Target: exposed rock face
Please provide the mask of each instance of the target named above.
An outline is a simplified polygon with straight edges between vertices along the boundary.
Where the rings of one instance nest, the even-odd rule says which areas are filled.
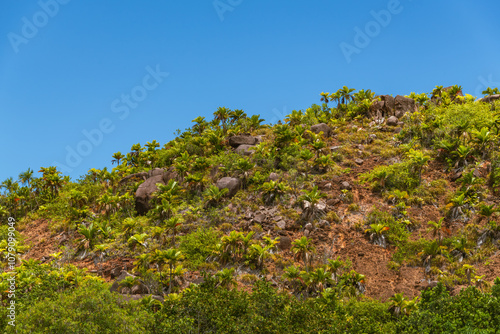
[[[375,101],[370,107],[369,112],[372,118],[376,118],[378,119],[383,117],[384,109],[384,105],[385,105],[384,101]]]
[[[163,173],[159,175],[156,175],[149,178],[139,186],[135,194],[135,201],[136,209],[138,214],[142,215],[148,212],[151,208],[150,200],[152,199],[152,194],[158,190],[156,183],[166,184],[163,177]]]
[[[494,101],[500,99],[500,94],[494,94],[496,95],[492,95],[484,97],[478,100],[480,102],[482,102],[489,103]]]
[[[398,118],[396,116],[392,116],[388,118],[386,124],[390,126],[397,126],[398,124]]]
[[[138,214],[142,215],[148,212],[151,208],[150,201],[154,192],[158,190],[156,186],[157,183],[166,184],[172,179],[177,179],[177,174],[172,168],[166,169],[156,168],[152,170],[147,172],[142,172],[130,175],[120,181],[121,183],[135,177],[145,178],[145,180],[138,188],[135,194],[135,203],[136,209]]]
[[[395,99],[395,110],[394,115],[399,118],[403,116],[406,112],[412,113],[418,110],[414,100],[411,98],[406,97],[398,95]]]
[[[395,98],[389,95],[381,95],[380,98],[382,99],[380,100],[384,102],[384,105],[382,109],[383,111],[383,116],[385,117],[394,115],[395,103]]]
[[[407,112],[413,113],[413,112],[417,111],[417,107],[413,99],[402,96],[399,95],[395,98],[389,95],[381,95],[379,97],[381,101],[376,101],[371,105],[370,109],[370,113],[372,117],[376,119],[380,119],[383,117],[387,117],[394,116],[398,118],[402,117]]]
[[[324,123],[319,123],[321,124],[318,124],[311,126],[311,131],[314,133],[318,134],[321,132],[323,132],[323,134],[325,137],[329,137],[331,133],[332,130],[331,129],[328,125]]]
[[[238,135],[230,137],[229,138],[229,145],[235,148],[241,145],[255,145],[257,142],[257,138],[254,137],[249,135]]]
[[[249,156],[253,154],[255,146],[251,145],[243,144],[237,147],[235,151],[237,153],[245,156]]]
[[[219,189],[228,189],[228,195],[229,197],[233,197],[241,187],[241,181],[237,178],[228,177],[224,177],[219,180],[218,181],[216,185]]]

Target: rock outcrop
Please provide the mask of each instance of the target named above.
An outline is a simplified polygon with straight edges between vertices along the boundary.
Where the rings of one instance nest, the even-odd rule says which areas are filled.
[[[323,123],[319,123],[312,126],[311,127],[311,132],[318,134],[321,132],[323,132],[323,134],[325,137],[329,137],[331,134],[331,129],[327,124]]]
[[[233,197],[241,187],[241,181],[237,178],[228,177],[224,177],[217,181],[216,186],[220,189],[228,189],[228,195],[229,197]]]

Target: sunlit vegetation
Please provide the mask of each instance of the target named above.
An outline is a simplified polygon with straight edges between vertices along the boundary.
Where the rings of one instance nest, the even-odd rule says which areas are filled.
[[[193,120],[189,128],[177,131],[177,137],[164,145],[156,141],[133,145],[129,152],[112,154],[112,168],[92,169],[75,181],[64,175],[54,166],[25,171],[0,183],[0,260],[2,264],[0,328],[14,332],[7,324],[8,285],[5,279],[9,238],[16,237],[18,254],[16,296],[18,333],[458,333],[493,333],[500,328],[500,280],[485,274],[500,246],[500,220],[498,194],[500,187],[500,102],[483,102],[462,92],[459,86],[445,88],[438,86],[430,93],[410,93],[404,101],[412,107],[389,126],[387,109],[374,110],[388,97],[344,86],[333,93],[323,92],[309,109],[295,110],[272,126],[259,116],[220,106],[210,120],[200,116]],[[376,264],[398,276],[403,268],[417,268],[419,281],[434,282],[434,289],[414,290],[414,281],[407,283],[414,295],[395,293],[382,300],[371,294],[378,282],[372,272],[359,265],[367,256],[380,253]],[[126,258],[128,276],[111,293],[108,263],[121,263]],[[49,231],[31,244],[25,243],[28,233],[44,223]],[[53,245],[50,254],[37,253],[36,242]],[[9,236],[7,217],[16,217],[16,232]],[[491,97],[499,91],[490,87],[482,93]]]

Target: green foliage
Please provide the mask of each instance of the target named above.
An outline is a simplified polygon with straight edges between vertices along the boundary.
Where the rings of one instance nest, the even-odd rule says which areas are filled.
[[[60,294],[54,299],[45,299],[37,301],[31,305],[23,312],[19,312],[16,321],[16,327],[17,333],[115,333],[144,333],[152,320],[152,316],[135,303],[124,303],[121,297],[109,292],[107,286],[100,282],[94,281],[88,281],[78,288]]]
[[[424,291],[421,297],[421,301],[418,305],[418,312],[414,312],[404,321],[399,324],[404,333],[448,333],[467,332],[467,330],[481,330],[482,333],[495,333],[500,326],[500,315],[498,312],[499,300],[491,295],[482,293],[477,289],[473,287],[462,290],[459,295],[455,297],[451,297],[443,285],[439,284],[435,289]]]
[[[200,227],[195,231],[180,237],[179,248],[185,256],[185,265],[190,268],[196,269],[206,261],[211,256],[216,245],[219,241],[220,233],[213,228],[208,228]]]
[[[378,166],[370,171],[360,175],[360,182],[369,183],[374,191],[390,190],[394,189],[405,190],[409,190],[415,188],[419,183],[418,176],[411,172],[411,163],[404,161],[406,162],[397,163],[386,166]]]

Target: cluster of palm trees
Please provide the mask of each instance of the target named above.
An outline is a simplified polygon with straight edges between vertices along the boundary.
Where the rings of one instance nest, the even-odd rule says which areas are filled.
[[[304,264],[305,270],[301,270],[298,266],[292,265],[284,269],[282,277],[284,281],[288,282],[289,286],[294,294],[302,294],[306,296],[323,295],[321,294],[340,296],[355,296],[365,291],[364,282],[365,284],[365,276],[360,274],[353,270],[350,270],[351,265],[350,261],[342,261],[337,257],[335,260],[329,259],[326,264],[311,270],[311,265],[306,262],[307,255],[312,253],[314,249],[307,238],[303,238],[294,242],[294,248],[291,248],[298,254],[303,254]]]
[[[320,100],[327,104],[332,101],[337,103],[337,110],[336,114],[341,117],[347,115],[347,110],[350,102],[360,110],[353,111],[352,116],[362,115],[366,115],[370,107],[374,100],[375,93],[368,89],[366,90],[363,89],[355,93],[355,88],[349,88],[346,86],[344,86],[333,93],[325,92],[320,93],[321,97]],[[334,110],[330,110],[331,114]]]
[[[33,169],[28,169],[27,171],[20,173],[17,181],[10,177],[3,181],[0,185],[0,189],[3,189],[3,194],[0,194],[0,217],[8,215],[12,216],[21,217],[30,212],[34,212],[39,206],[51,201],[57,197],[61,188],[65,183],[69,182],[69,177],[62,177],[60,172],[53,166],[49,167],[42,167],[39,172],[43,174],[39,177],[35,177]]]
[[[224,265],[230,262],[234,264],[241,262],[250,266],[254,265],[259,269],[263,269],[267,258],[271,257],[277,250],[276,246],[279,240],[279,237],[274,239],[268,236],[263,236],[261,241],[255,240],[255,232],[251,231],[245,234],[245,233],[233,230],[229,234],[222,237],[221,242],[216,245],[214,249],[214,258]]]

